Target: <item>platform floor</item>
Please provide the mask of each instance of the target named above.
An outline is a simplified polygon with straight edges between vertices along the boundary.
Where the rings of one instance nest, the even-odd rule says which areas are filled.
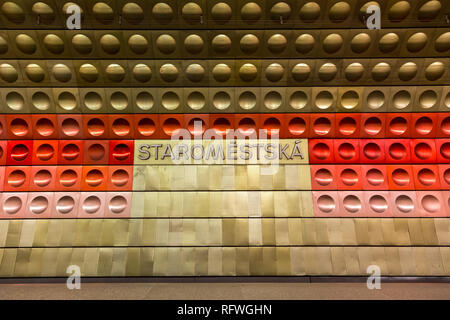
[[[93,299],[131,299],[135,300],[148,299],[169,299],[189,300],[218,299],[269,299],[274,300],[303,299],[307,300],[314,299],[406,299],[443,299],[450,300],[450,283],[381,283],[381,290],[368,290],[365,283],[255,283],[172,283],[81,283],[81,290],[67,290],[65,283],[50,283],[0,284],[0,299]]]

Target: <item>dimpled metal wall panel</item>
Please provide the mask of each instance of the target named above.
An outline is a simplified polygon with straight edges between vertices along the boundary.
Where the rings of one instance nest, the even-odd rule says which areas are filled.
[[[449,0],[132,0],[40,0],[0,0],[0,277],[65,277],[68,266],[78,265],[84,277],[219,276],[365,276],[370,265],[379,266],[382,276],[450,276],[450,14]],[[375,5],[380,16],[372,16]]]

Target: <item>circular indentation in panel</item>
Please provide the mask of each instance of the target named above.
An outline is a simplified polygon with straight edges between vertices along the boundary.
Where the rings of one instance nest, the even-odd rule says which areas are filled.
[[[304,133],[306,129],[306,123],[304,119],[297,117],[295,117],[290,120],[288,124],[288,128],[289,132],[293,135],[300,135]]]
[[[337,68],[335,64],[331,63],[325,63],[320,67],[318,71],[318,75],[321,81],[327,82],[333,80],[335,77],[337,73]]]
[[[275,21],[284,21],[288,19],[291,13],[291,9],[290,5],[285,2],[278,2],[273,5],[270,10],[271,19]]]
[[[369,35],[366,33],[359,33],[352,38],[350,45],[351,50],[355,53],[360,53],[358,54],[365,52],[369,48],[371,43],[371,39]]]
[[[204,94],[198,91],[192,91],[194,92],[190,92],[187,98],[187,104],[190,108],[194,110],[198,110],[202,109],[205,105],[206,101]]]
[[[219,34],[214,37],[211,44],[214,51],[217,53],[225,54],[231,50],[231,40],[228,36],[223,34]]]
[[[349,90],[344,93],[341,98],[341,105],[346,109],[352,109],[356,107],[358,105],[359,101],[359,96],[357,92],[352,90]]]
[[[171,54],[175,51],[176,47],[176,41],[171,35],[165,34],[159,35],[156,41],[156,46],[161,53],[166,54]]]
[[[331,152],[330,148],[327,144],[320,142],[313,146],[312,151],[313,154],[317,159],[324,160],[330,156]]]
[[[426,195],[422,198],[421,203],[424,209],[428,212],[432,213],[439,212],[441,208],[441,205],[439,201],[435,196],[431,195]]]
[[[380,170],[375,168],[372,168],[368,170],[366,174],[366,179],[369,184],[373,186],[379,186],[383,183],[385,178],[384,178],[383,174]]]
[[[247,117],[240,120],[239,119],[238,128],[239,132],[240,132],[245,135],[249,135],[254,133],[256,130],[256,125],[253,119]]]
[[[405,146],[401,143],[396,143],[398,142],[391,144],[389,147],[389,151],[388,151],[390,155],[393,159],[398,160],[405,158],[407,154],[407,150]]]
[[[378,213],[382,213],[386,211],[388,209],[388,205],[386,200],[383,196],[379,195],[375,195],[369,198],[369,205],[372,210]]]
[[[331,129],[331,123],[329,119],[325,117],[320,117],[316,119],[313,124],[313,129],[316,134],[321,135],[325,135],[329,133]]]
[[[384,93],[382,91],[374,90],[376,91],[372,91],[367,97],[367,103],[370,109],[377,109],[382,107],[384,105],[385,99]]]
[[[61,154],[63,158],[67,161],[72,161],[79,157],[80,155],[80,149],[76,144],[70,143],[69,143],[62,148]]]
[[[21,52],[26,54],[30,54],[30,55],[35,53],[37,49],[37,46],[35,41],[33,38],[26,34],[20,34],[16,36],[15,41],[17,47]]]
[[[16,69],[11,65],[6,63],[2,63],[1,65],[0,63],[0,77],[6,82],[12,83],[13,82],[17,81],[18,77],[18,73]]]
[[[128,104],[128,98],[123,92],[117,91],[118,92],[114,92],[111,96],[110,101],[111,106],[116,110],[124,110],[127,108]]]
[[[115,195],[110,201],[108,206],[110,211],[115,214],[119,214],[126,210],[127,205],[127,201],[124,196],[119,195]]]
[[[23,170],[14,170],[8,175],[7,182],[9,186],[16,188],[20,187],[24,184],[26,180],[26,176]]]
[[[162,97],[162,104],[165,109],[170,110],[174,110],[178,108],[180,104],[180,99],[178,95],[174,92],[170,91],[166,92],[165,92]]]
[[[446,117],[441,123],[441,131],[446,135],[450,135],[450,117]]]
[[[86,176],[85,181],[90,187],[96,187],[100,185],[103,182],[104,178],[103,173],[99,170],[97,169],[93,169],[89,171],[88,172]]]
[[[5,213],[10,214],[15,214],[20,211],[20,210],[22,207],[22,200],[17,196],[12,196],[8,198],[7,198],[3,205],[3,209]]]
[[[248,22],[254,22],[260,19],[260,18],[262,14],[262,10],[260,6],[256,3],[254,2],[250,2],[246,4],[241,8],[241,15],[242,19],[247,21]]]
[[[135,79],[140,82],[146,82],[150,80],[152,76],[152,71],[150,67],[145,64],[141,64],[141,63],[135,65],[132,72]]]
[[[215,22],[221,24],[225,23],[230,20],[230,19],[232,15],[232,10],[231,8],[227,3],[223,2],[219,2],[214,5],[211,10],[211,15]]]
[[[391,66],[387,63],[381,62],[374,66],[372,69],[371,75],[373,80],[378,81],[382,81],[388,78],[389,75],[391,71]]]
[[[152,95],[149,93],[145,91],[141,91],[143,92],[139,92],[136,97],[136,104],[140,109],[145,111],[149,110],[153,107],[154,103],[154,99]]]
[[[328,16],[331,21],[337,23],[345,21],[348,17],[350,13],[351,8],[349,4],[347,2],[341,1],[342,2],[338,2],[330,7]]]
[[[307,2],[300,8],[299,15],[300,19],[304,22],[313,22],[319,18],[321,11],[320,5],[315,2]]]
[[[117,161],[124,161],[130,157],[131,155],[131,151],[129,146],[123,143],[119,143],[113,148],[112,153],[113,158]]]
[[[382,124],[381,120],[377,117],[368,117],[364,122],[363,128],[366,134],[371,135],[375,135],[379,133],[381,133],[380,132],[382,128]]]
[[[409,196],[405,195],[400,195],[395,199],[395,203],[396,207],[399,211],[403,213],[407,213],[411,212],[414,208],[414,204],[412,199]]]
[[[99,118],[91,118],[87,123],[87,130],[89,134],[96,137],[96,136],[100,136],[105,133],[105,125],[103,121]]]
[[[202,119],[198,118],[192,118],[188,123],[187,128],[190,133],[194,135],[202,134],[205,130],[206,125],[204,121]]]
[[[363,148],[363,152],[366,158],[371,159],[369,160],[374,160],[380,157],[382,153],[380,147],[376,143],[370,142],[371,143],[367,143]]]
[[[420,183],[426,186],[430,186],[436,183],[436,177],[435,173],[431,170],[427,168],[423,168],[418,171],[417,176]]]
[[[358,181],[359,180],[358,175],[355,170],[354,170],[350,168],[346,168],[341,172],[340,177],[341,181],[347,186],[351,186],[355,185]]]
[[[110,64],[106,67],[105,72],[108,79],[113,82],[118,82],[122,81],[125,77],[126,71],[125,73],[125,69],[120,65],[115,63],[111,64]]]
[[[72,37],[72,45],[73,47],[79,54],[86,55],[91,53],[93,49],[93,44],[90,38],[87,36],[83,34],[77,34]]]
[[[129,175],[127,171],[122,169],[119,169],[114,171],[111,177],[111,181],[114,186],[117,187],[122,187],[126,185],[129,181],[130,179]]]
[[[11,1],[8,1],[4,2],[1,8],[2,12],[9,21],[15,23],[22,24],[25,20],[25,14],[23,10],[17,3]]]
[[[277,63],[272,63],[265,69],[265,73],[266,79],[272,82],[276,82],[281,80],[284,74],[284,67],[281,65]]]
[[[322,169],[317,170],[314,175],[315,182],[322,186],[326,186],[333,182],[333,178],[331,173],[330,170],[329,170],[325,168],[320,168]]]
[[[124,5],[122,9],[122,14],[124,18],[128,23],[133,24],[135,25],[140,23],[144,18],[144,12],[142,8],[137,4],[133,2],[129,2]]]
[[[317,206],[322,212],[329,213],[333,211],[335,209],[336,205],[334,200],[331,196],[327,195],[322,195],[318,197],[317,202]]]
[[[404,64],[398,69],[398,76],[400,80],[404,81],[408,81],[412,79],[416,76],[418,69],[416,64],[412,62],[408,62]]]
[[[416,132],[422,135],[426,135],[430,133],[433,129],[433,123],[432,119],[426,116],[424,116],[417,119],[417,121],[415,123],[415,128]]]
[[[395,33],[387,33],[380,38],[378,45],[379,50],[383,53],[389,53],[393,51],[397,48],[399,41],[399,36]]]
[[[238,101],[240,107],[246,110],[249,110],[255,107],[256,105],[257,100],[256,96],[253,92],[249,91],[245,91],[240,94]]]
[[[67,136],[74,136],[80,133],[80,126],[79,124],[75,119],[71,118],[67,118],[63,120],[61,124],[61,129],[63,133]]]
[[[266,108],[273,110],[278,109],[282,104],[282,97],[280,93],[276,91],[271,91],[267,93],[264,98],[264,104]]]
[[[138,130],[141,135],[146,136],[150,136],[155,133],[156,127],[155,123],[152,119],[148,118],[143,118],[139,120],[138,125]]]
[[[399,186],[405,186],[409,184],[410,182],[410,177],[407,171],[401,168],[396,168],[392,173],[392,179],[395,184]]]
[[[360,80],[364,73],[364,68],[362,64],[358,63],[350,63],[345,69],[345,76],[348,81],[355,81]]]
[[[8,52],[8,43],[3,36],[0,36],[0,54],[4,54]]]
[[[267,133],[271,136],[277,134],[279,134],[281,126],[281,125],[280,121],[277,118],[271,117],[266,119],[265,120],[263,124],[263,129],[267,131]]]
[[[435,63],[431,63],[425,70],[425,75],[426,79],[430,81],[434,81],[440,79],[444,74],[446,69],[443,63],[441,62],[433,62]]]
[[[231,124],[229,120],[225,118],[218,118],[214,120],[213,127],[214,131],[218,134],[222,135],[226,134],[227,130],[231,130],[232,129]]]
[[[241,51],[247,54],[250,54],[256,52],[259,46],[259,39],[253,34],[246,34],[241,38],[240,43],[240,47]]]
[[[100,44],[102,49],[105,53],[112,54],[116,54],[120,51],[120,47],[121,45],[120,41],[116,36],[109,34],[104,34],[100,39]]]
[[[441,52],[445,52],[449,50],[450,50],[450,32],[448,32],[441,34],[435,41],[435,47],[436,51]]]
[[[164,24],[168,24],[173,18],[174,14],[172,9],[170,5],[166,4],[168,3],[159,2],[153,6],[152,11],[153,16],[159,23]]]
[[[436,105],[438,97],[436,92],[432,90],[426,90],[422,92],[419,97],[419,103],[421,108],[427,109],[432,107],[435,105]]]
[[[60,54],[64,52],[64,41],[58,36],[54,34],[49,34],[44,37],[43,42],[44,45],[46,49],[50,52],[54,54]]]
[[[53,66],[51,70],[52,70],[52,74],[55,79],[60,82],[67,82],[71,80],[72,76],[72,72],[69,67],[64,64],[58,63]]]
[[[354,134],[357,128],[357,124],[355,120],[351,117],[343,117],[339,122],[339,129],[338,127],[339,132],[343,135],[349,135]]]
[[[24,99],[20,93],[12,91],[13,92],[9,92],[6,96],[6,105],[11,109],[17,111],[22,110],[25,102]]]
[[[185,50],[192,54],[196,54],[200,53],[203,49],[204,45],[204,41],[203,40],[200,36],[195,34],[191,34],[186,37],[184,43]]]
[[[88,214],[94,214],[98,211],[99,211],[101,207],[101,203],[100,199],[96,196],[93,196],[93,195],[86,198],[83,203],[82,206],[83,211],[87,213]]]
[[[59,199],[58,200],[56,204],[56,209],[59,214],[67,214],[74,210],[75,204],[75,203],[74,199],[70,196],[64,196]]]
[[[163,131],[168,135],[176,134],[181,128],[181,125],[177,119],[171,118],[169,118],[165,120],[163,124]]]
[[[440,11],[442,6],[440,1],[436,0],[431,0],[433,1],[428,1],[421,6],[418,11],[418,16],[419,20],[424,21],[430,21],[436,18],[438,15]]]
[[[27,135],[29,131],[29,127],[27,122],[24,119],[20,118],[15,118],[11,121],[10,126],[11,133],[17,136],[21,137]]]
[[[55,155],[55,151],[53,147],[49,144],[42,144],[37,148],[36,152],[36,156],[39,160],[43,161],[47,161],[49,160]]]
[[[41,170],[40,170],[35,174],[33,178],[33,182],[36,186],[40,187],[44,187],[48,185],[49,185],[52,180],[52,176],[50,172],[48,170],[44,169],[43,169]]]
[[[223,110],[227,109],[231,104],[231,98],[229,94],[223,91],[218,91],[220,92],[216,92],[213,98],[213,104],[216,109]]]
[[[215,65],[212,71],[213,77],[216,81],[221,82],[225,82],[229,80],[232,72],[230,67],[226,64],[224,63],[220,63],[216,65]]]
[[[161,76],[162,79],[167,82],[172,82],[176,80],[178,78],[179,72],[176,66],[172,64],[168,63],[161,66],[159,72]]]
[[[355,157],[356,155],[356,150],[354,146],[352,144],[348,143],[343,143],[339,145],[338,149],[338,153],[341,158],[345,160],[349,160]]]
[[[104,146],[98,143],[94,143],[90,145],[87,151],[88,151],[88,155],[90,159],[94,161],[98,161],[102,159],[105,155],[106,151]]]
[[[351,213],[356,213],[362,209],[362,205],[360,200],[357,196],[353,195],[348,195],[344,197],[343,201],[343,205],[346,210]]]
[[[84,98],[84,104],[89,110],[93,110],[94,111],[99,110],[102,106],[102,97],[96,92],[91,91],[86,94]]]
[[[450,169],[446,169],[443,175],[443,177],[445,181],[445,183],[450,184]]]
[[[95,82],[98,78],[99,74],[97,69],[94,65],[90,64],[84,64],[80,66],[79,71],[80,75],[82,78],[84,80],[88,82]]]
[[[294,109],[299,110],[305,107],[308,101],[308,98],[305,92],[301,91],[295,91],[290,97],[289,105]]]
[[[287,40],[285,36],[281,34],[274,34],[268,39],[267,44],[269,51],[270,51],[275,54],[278,54],[282,52],[286,49],[287,44]]]
[[[408,38],[406,46],[408,51],[414,53],[421,51],[426,45],[428,40],[428,39],[426,34],[422,32],[418,32],[418,33],[413,34]]]
[[[401,90],[397,92],[396,92],[393,98],[393,103],[395,108],[398,109],[403,109],[409,106],[411,102],[411,96],[409,92],[405,90]]]
[[[328,91],[320,91],[317,95],[315,101],[315,105],[320,109],[325,110],[323,109],[328,109],[333,103],[333,95]]]
[[[111,128],[114,134],[118,136],[125,136],[129,134],[131,129],[130,127],[130,123],[124,118],[118,118],[114,120],[112,124],[112,128]]]
[[[302,35],[298,36],[295,42],[295,47],[298,53],[300,53],[305,54],[309,52],[313,49],[315,42],[315,40],[313,36],[309,34],[300,34]]]
[[[330,54],[335,53],[341,49],[343,43],[343,39],[341,35],[333,33],[334,34],[330,34],[323,39],[322,46],[324,51]]]
[[[29,80],[33,81],[34,82],[42,82],[45,78],[45,72],[43,68],[40,65],[32,63],[33,64],[28,64],[25,68],[25,72]]]
[[[408,15],[410,11],[411,7],[411,5],[406,1],[399,1],[392,5],[388,12],[388,17],[390,21],[395,22],[399,22],[405,19]]]
[[[199,64],[191,64],[186,68],[185,73],[186,71],[186,76],[190,81],[195,82],[199,82],[204,79],[205,70],[203,66]]]
[[[293,79],[299,82],[305,81],[309,76],[311,72],[310,66],[304,63],[299,63],[295,65],[292,70],[292,75]]]
[[[192,24],[200,22],[202,14],[203,14],[201,7],[197,4],[193,2],[188,2],[182,7],[182,11],[181,12],[182,16],[187,22]]]
[[[407,130],[408,128],[408,124],[405,118],[403,117],[396,117],[392,119],[389,124],[389,130],[392,134],[396,135],[400,135],[404,134]]]
[[[135,34],[131,36],[130,36],[128,40],[128,45],[132,52],[136,54],[144,54],[147,52],[148,48],[148,43],[147,39],[143,36],[139,34]]]
[[[77,172],[71,169],[66,169],[68,170],[65,170],[61,173],[59,181],[63,187],[71,187],[76,184],[78,180],[78,177]]]
[[[440,148],[440,152],[443,157],[447,159],[450,159],[450,142],[446,142],[442,144]]]
[[[112,8],[107,4],[103,2],[98,2],[93,6],[92,11],[94,16],[96,20],[104,24],[108,24],[112,22],[114,19],[114,12]]]

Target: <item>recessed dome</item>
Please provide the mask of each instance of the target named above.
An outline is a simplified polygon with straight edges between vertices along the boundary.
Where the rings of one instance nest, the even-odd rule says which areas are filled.
[[[77,34],[73,36],[72,40],[72,44],[75,50],[80,54],[88,54],[92,52],[93,48],[93,44],[91,40],[88,36],[81,34]]]
[[[260,6],[257,3],[253,2],[249,2],[244,5],[241,9],[241,15],[242,19],[248,22],[254,22],[260,19],[262,14],[262,10]]]
[[[165,3],[160,2],[160,3],[155,4],[152,10],[153,17],[160,23],[162,24],[166,24],[170,23],[173,18],[174,14],[172,8],[172,7]]]
[[[441,2],[436,0],[432,0],[425,3],[419,8],[418,15],[419,20],[424,21],[430,21],[436,18],[438,15],[442,7]]]
[[[24,22],[25,20],[25,14],[23,10],[19,5],[14,2],[10,1],[5,1],[1,7],[2,12],[10,22],[17,23],[19,24]]]
[[[114,21],[114,12],[112,8],[107,4],[103,2],[97,2],[93,7],[93,14],[96,20],[104,24],[108,24]]]
[[[49,34],[44,37],[43,42],[44,45],[46,49],[50,52],[54,54],[60,54],[64,52],[64,41],[58,36],[54,34]]]
[[[133,2],[129,2],[124,5],[122,9],[122,13],[123,17],[128,23],[136,25],[137,24],[141,23],[141,22],[144,18],[144,12],[142,8],[137,4]]]
[[[204,45],[204,41],[203,40],[200,36],[195,34],[191,34],[185,38],[184,45],[187,51],[192,54],[196,54],[200,53],[203,49]]]
[[[317,20],[319,18],[321,9],[319,5],[315,2],[306,2],[301,8],[299,12],[299,16],[302,21],[305,22],[313,22]]]
[[[200,23],[201,17],[203,13],[201,7],[197,4],[193,2],[190,2],[185,4],[182,8],[182,16],[187,22],[192,24],[196,23]]]
[[[48,4],[41,2],[37,2],[33,4],[32,9],[33,14],[37,16],[38,15],[41,22],[45,24],[50,24],[54,21],[55,17],[55,15],[54,11]]]
[[[147,52],[148,48],[148,43],[147,39],[143,36],[139,34],[135,34],[131,36],[130,36],[128,40],[128,43],[129,47],[133,53],[138,54],[144,54]]]
[[[399,1],[392,5],[388,12],[388,17],[390,21],[395,22],[399,22],[405,19],[408,15],[410,11],[411,7],[411,5],[406,1]]]
[[[275,4],[274,4],[270,10],[271,18],[276,21],[280,21],[281,19],[286,20],[290,17],[291,11],[291,7],[285,2],[279,2]]]
[[[346,20],[349,16],[351,8],[349,4],[346,2],[341,1],[334,4],[329,10],[329,19],[333,22],[341,22]]]
[[[214,5],[211,10],[211,15],[215,22],[221,24],[225,23],[229,21],[232,15],[232,10],[230,6],[226,3],[222,2],[219,2]]]

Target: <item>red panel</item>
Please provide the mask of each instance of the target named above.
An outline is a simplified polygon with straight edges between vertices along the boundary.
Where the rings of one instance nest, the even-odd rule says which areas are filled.
[[[335,114],[323,114],[320,113],[316,114],[310,114],[310,137],[321,138],[331,138],[335,137],[335,128],[336,124],[335,123],[336,119],[335,118]]]
[[[340,209],[340,205],[339,200],[338,191],[313,191],[314,216],[319,217],[331,217],[329,216],[335,217],[339,215]]]
[[[386,138],[406,138],[411,137],[411,113],[388,113],[386,120]]]
[[[436,190],[442,188],[440,183],[438,165],[412,165],[414,177],[415,186],[416,190]]]
[[[77,191],[81,190],[82,168],[81,166],[58,166],[56,172],[57,177],[55,186],[57,191]]]
[[[108,114],[109,128],[109,135],[110,139],[134,139],[134,120],[132,115],[126,114]]]
[[[365,207],[364,216],[373,217],[391,217],[392,213],[389,206],[390,202],[389,191],[363,191]]]
[[[359,163],[360,153],[359,139],[335,139],[334,142],[334,158],[336,163]]]
[[[361,116],[361,123],[360,136],[364,138],[384,138],[386,134],[386,114],[378,113],[362,113]]]
[[[411,139],[411,163],[435,163],[437,158],[436,155],[436,145],[434,139]]]
[[[84,140],[83,160],[83,164],[95,164],[99,165],[104,164],[108,164],[109,150],[109,140]]]
[[[438,128],[436,131],[436,137],[450,137],[450,113],[438,113]]]
[[[133,166],[108,166],[108,171],[107,190],[132,190],[133,182]]]
[[[7,148],[7,154],[6,165],[32,165],[33,140],[25,140],[21,141],[17,140],[12,141],[8,141]]]
[[[436,146],[437,162],[440,163],[450,163],[450,139],[437,139],[435,140]]]
[[[58,164],[65,164],[78,165],[83,163],[84,145],[84,140],[59,140]]]
[[[38,192],[34,193],[29,193],[27,201],[25,214],[25,218],[40,219],[47,219],[51,217],[52,210],[53,196],[54,198],[53,192]]]
[[[132,197],[131,196],[132,192],[107,192],[106,194],[105,213],[105,217],[112,218],[129,218],[130,216],[131,201]]]
[[[333,148],[333,141],[335,140],[329,139],[308,139],[309,157],[309,163],[335,163]]]
[[[82,116],[74,114],[69,115],[63,114],[61,115],[57,115],[58,126],[59,138],[62,139],[83,139],[83,131]]]
[[[1,192],[3,191],[4,187],[5,171],[5,166],[0,166],[0,199],[1,197]],[[0,214],[2,210],[2,209],[1,205],[0,208]]]
[[[57,166],[31,166],[30,184],[29,191],[54,191],[55,189],[57,176],[56,172]]]
[[[83,166],[82,176],[81,189],[83,191],[92,191],[96,190],[101,191],[105,191],[107,188],[108,170],[108,166]]]
[[[33,146],[32,165],[56,165],[58,157],[58,140],[33,140]]]
[[[181,114],[161,114],[159,117],[159,121],[161,128],[161,138],[165,139],[169,138],[173,135],[177,135],[184,132],[186,136],[186,138],[190,138],[186,131],[181,131],[179,130],[183,129],[184,123],[184,116]]]
[[[446,190],[450,190],[450,165],[443,164],[445,165],[438,165],[441,188],[441,189]]]
[[[387,168],[389,187],[390,190],[415,190],[413,169],[412,169],[411,165],[388,165]]]
[[[78,208],[79,204],[80,192],[54,192],[54,199],[52,211],[51,218],[77,218]]]
[[[285,114],[285,121],[286,124],[285,129],[285,134],[286,138],[306,138],[310,137],[310,126],[311,122],[309,114],[302,114]]]
[[[365,214],[366,212],[365,208],[366,204],[364,200],[364,192],[360,191],[338,191],[339,203],[339,210],[338,215],[341,217],[359,217]]]
[[[58,133],[57,118],[55,114],[35,114],[37,115],[32,115],[33,139],[58,139],[59,134]]]
[[[31,139],[33,135],[33,129],[32,124],[31,115],[23,114],[16,114],[12,115],[5,115],[6,120],[8,137],[10,139]]]
[[[29,189],[30,176],[31,166],[6,166],[5,170],[4,191],[10,191],[17,192],[28,191]]]
[[[25,212],[27,209],[27,203],[28,193],[21,192],[19,193],[3,193],[1,198],[2,200],[2,205],[4,209],[3,216],[2,218],[7,219],[21,219],[25,218]],[[10,205],[7,203],[10,202]]]
[[[389,189],[387,168],[386,165],[361,165],[362,182],[362,186],[363,190],[385,190]]]
[[[412,137],[417,138],[432,138],[436,137],[437,128],[438,122],[438,118],[437,114],[433,113],[413,113],[412,116]]]
[[[354,113],[339,113],[335,115],[336,127],[336,137],[343,138],[359,138],[361,134],[360,132],[361,120],[361,115]]]
[[[210,128],[214,131],[208,135],[212,136],[216,134],[220,136],[225,136],[227,132],[232,132],[235,130],[234,115],[232,114],[210,114],[209,120],[210,126]]]
[[[8,137],[8,132],[7,127],[8,127],[6,123],[6,119],[5,115],[0,114],[0,139],[7,139]]]
[[[157,139],[161,138],[161,130],[158,115],[154,114],[135,114],[134,117],[134,135],[135,139]]]
[[[385,139],[385,143],[386,163],[411,163],[411,148],[409,139]]]
[[[417,211],[417,206],[416,191],[390,191],[389,193],[390,199],[390,203],[391,211],[394,217],[414,217],[418,216]]]
[[[104,217],[106,196],[106,192],[81,192],[79,202],[78,213],[77,218],[100,218]]]
[[[86,139],[109,139],[109,128],[108,115],[100,114],[87,114],[82,116],[83,126],[83,134]]]
[[[337,190],[337,178],[336,174],[335,165],[311,165],[311,182],[312,190]]]
[[[284,114],[260,114],[260,122],[261,124],[259,133],[260,139],[264,137],[264,132],[267,138],[273,138],[277,136],[280,138],[286,138],[285,131],[286,126]]]
[[[236,130],[235,132],[236,136],[242,138],[244,137],[257,138],[259,133],[258,131],[261,127],[261,119],[259,114],[234,114],[234,121]]]
[[[184,120],[183,125],[185,129],[187,129],[191,136],[202,137],[203,133],[210,127],[209,119],[209,115],[207,114],[185,114],[184,116]]]
[[[443,217],[447,216],[446,204],[444,202],[443,193],[439,191],[416,191],[417,199],[417,206],[418,216],[423,217]]]
[[[353,165],[336,165],[336,173],[338,188],[338,190],[362,190],[362,183],[363,179],[360,165],[356,165],[352,164]]]
[[[0,166],[4,165],[6,164],[7,154],[7,148],[8,142],[5,140],[0,140]]]
[[[360,163],[384,163],[386,159],[385,144],[384,139],[360,139]]]
[[[111,140],[109,143],[109,164],[116,165],[128,165],[133,164],[134,160],[134,140]]]

